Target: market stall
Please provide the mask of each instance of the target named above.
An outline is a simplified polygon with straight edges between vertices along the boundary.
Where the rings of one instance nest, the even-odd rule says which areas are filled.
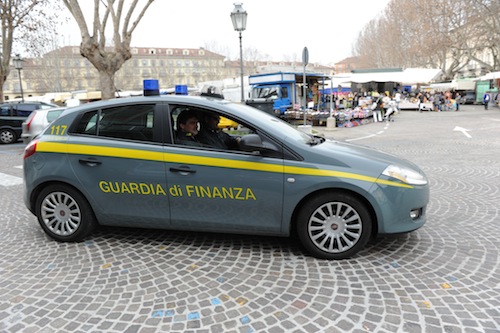
[[[427,85],[440,76],[441,70],[435,69],[407,68],[409,69],[385,69],[361,70],[335,75],[331,78],[327,88],[320,91],[328,102],[318,106],[305,109],[296,108],[287,110],[280,116],[291,123],[307,122],[313,125],[325,125],[329,117],[335,117],[337,127],[351,127],[372,122],[373,113],[370,107],[373,103],[372,94],[376,96],[380,93],[399,91],[419,90],[422,85]],[[419,110],[419,101],[413,96],[408,95],[401,100],[399,106],[400,110]],[[420,109],[428,111],[433,109],[432,103],[426,102],[420,105]],[[354,93],[360,96],[357,104],[352,102]]]

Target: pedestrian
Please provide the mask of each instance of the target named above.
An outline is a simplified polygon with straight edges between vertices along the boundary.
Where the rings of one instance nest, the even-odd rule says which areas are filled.
[[[395,95],[395,99],[396,105],[397,110],[399,111],[399,108],[401,100],[401,94],[398,90]]]
[[[433,101],[434,111],[438,112],[441,111],[441,94],[439,93],[435,93],[434,98],[433,96]]]
[[[425,98],[424,94],[420,93],[417,95],[418,101],[418,105],[419,113],[421,113],[424,106]]]
[[[393,116],[398,113],[397,105],[396,101],[391,99],[387,105],[384,102],[384,106],[386,106],[387,107],[384,119],[385,118],[387,122],[394,121]]]
[[[357,92],[355,92],[353,98],[353,108],[356,108],[359,104],[359,96]]]
[[[382,122],[383,120],[382,114],[383,106],[383,101],[382,97],[384,97],[380,94],[377,98],[376,101],[374,101],[371,107],[373,111],[373,116],[374,122]],[[371,97],[374,98],[376,97]]]
[[[485,109],[486,110],[488,110],[488,105],[490,100],[490,96],[488,92],[485,92],[483,96],[483,101]]]
[[[454,111],[459,111],[459,107],[461,98],[461,96],[459,92],[457,92],[455,96],[456,108],[457,109]]]

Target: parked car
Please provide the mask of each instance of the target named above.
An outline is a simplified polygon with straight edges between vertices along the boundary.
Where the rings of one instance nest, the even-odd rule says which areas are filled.
[[[460,100],[460,104],[474,104],[476,100],[476,96],[474,91],[466,91],[463,96],[461,96]]]
[[[197,232],[218,232],[282,236],[297,234],[306,251],[319,258],[336,259],[351,257],[363,248],[371,237],[378,234],[410,232],[425,224],[430,185],[425,175],[415,164],[377,150],[307,134],[274,116],[250,106],[212,98],[176,95],[135,97],[90,103],[68,109],[25,148],[23,165],[26,207],[36,216],[41,227],[49,236],[58,241],[79,241],[87,238],[98,225],[185,230]],[[220,148],[176,140],[178,114],[183,111],[195,113],[197,118],[224,117],[239,124],[232,141],[239,143],[233,148]],[[213,134],[230,139],[228,132],[218,129]]]
[[[57,107],[55,108],[43,109],[39,109],[32,112],[28,118],[22,123],[22,132],[21,136],[25,144],[29,142],[54,120],[61,115],[66,108],[64,107]]]
[[[7,144],[16,142],[20,137],[22,133],[22,124],[34,110],[40,109],[57,107],[57,105],[43,102],[27,102],[17,103],[14,102],[10,103],[6,103],[0,104],[0,144]]]

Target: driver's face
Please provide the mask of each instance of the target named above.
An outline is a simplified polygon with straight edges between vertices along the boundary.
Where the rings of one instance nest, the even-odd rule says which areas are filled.
[[[211,129],[217,129],[220,121],[220,117],[216,116],[208,116],[206,120],[207,123]]]

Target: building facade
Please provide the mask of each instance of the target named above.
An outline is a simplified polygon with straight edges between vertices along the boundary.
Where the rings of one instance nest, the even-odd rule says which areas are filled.
[[[221,80],[229,78],[240,78],[241,72],[239,61],[226,61],[224,56],[207,50],[203,48],[195,49],[140,47],[131,47],[132,56],[115,75],[115,91],[143,91],[143,80],[158,79],[160,89],[172,88],[178,85],[186,85],[190,87],[197,87],[200,82]],[[80,54],[80,46],[66,46],[43,55],[41,58],[24,59],[23,68],[21,72],[24,97],[44,95],[48,93],[91,91],[100,91],[100,85],[98,72],[90,62]],[[293,69],[302,70],[300,63],[278,62],[244,61],[244,75],[247,75],[280,69],[284,70]],[[21,88],[18,73],[13,67],[4,85],[5,100],[21,97]],[[321,65],[309,64],[307,69],[329,75],[333,75],[333,68]]]

